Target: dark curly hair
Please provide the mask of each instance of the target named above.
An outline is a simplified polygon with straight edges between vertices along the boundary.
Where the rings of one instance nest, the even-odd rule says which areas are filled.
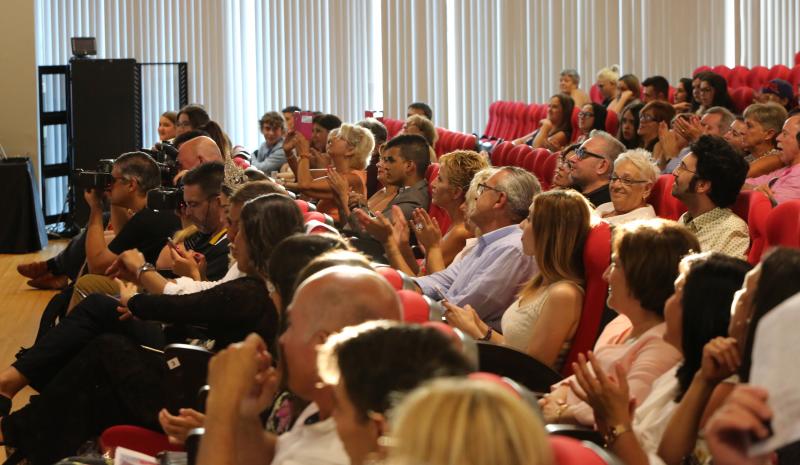
[[[268,274],[268,262],[273,249],[280,242],[294,233],[304,233],[304,222],[302,214],[294,200],[282,194],[267,194],[245,202],[241,212],[241,227],[240,231],[244,231],[251,261],[261,277],[266,278]]]
[[[697,159],[696,173],[690,187],[693,191],[698,179],[706,180],[711,183],[711,189],[708,195],[712,201],[717,207],[726,208],[734,204],[746,178],[749,167],[747,162],[739,154],[736,149],[721,137],[717,136],[701,136],[698,141],[692,144],[690,149]]]

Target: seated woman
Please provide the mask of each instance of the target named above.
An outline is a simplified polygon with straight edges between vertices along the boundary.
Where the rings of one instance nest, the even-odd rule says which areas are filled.
[[[567,147],[560,152],[555,170],[553,175],[552,184],[552,189],[560,189],[571,188],[573,184],[572,180],[570,177],[570,164],[569,160],[570,156],[575,150],[581,146],[580,142]]]
[[[522,290],[517,301],[506,310],[501,320],[502,334],[496,333],[481,321],[474,309],[469,306],[461,308],[446,302],[445,317],[449,323],[478,340],[486,340],[499,344],[505,344],[527,353],[558,372],[569,349],[580,319],[583,303],[583,275],[581,250],[591,227],[590,222],[591,215],[588,201],[574,190],[550,190],[534,197],[529,217],[521,223],[523,251],[526,255],[533,256],[540,271]]]
[[[653,381],[682,359],[680,352],[662,339],[666,329],[664,321],[664,308],[666,300],[674,291],[674,282],[678,274],[678,266],[681,258],[691,252],[701,250],[695,234],[675,222],[661,219],[653,219],[624,224],[615,229],[612,245],[612,261],[604,276],[609,285],[607,305],[620,315],[606,326],[595,345],[594,353],[598,366],[609,373],[615,365],[627,372],[630,396],[638,404],[644,402],[651,390]],[[591,426],[595,423],[591,406],[581,400],[570,388],[570,382],[574,382],[574,376],[554,386],[552,392],[540,400],[545,420],[551,423],[574,423]]]
[[[488,380],[439,379],[417,389],[407,396],[396,409],[389,438],[391,445],[386,463],[397,465],[447,465],[451,464],[506,465],[553,465],[554,461],[546,433],[536,412],[509,388]]]
[[[781,131],[788,114],[784,108],[774,103],[768,104],[752,104],[746,108],[743,115],[745,124],[743,139],[743,146],[748,155],[744,158],[751,164],[751,168],[748,172],[748,177],[753,178],[768,174],[791,163],[790,159],[786,165],[782,157],[782,152],[777,148],[776,139]],[[766,179],[761,183],[767,183]]]
[[[434,149],[438,140],[438,133],[433,123],[426,117],[419,115],[410,115],[404,123],[400,134],[414,134],[419,135],[425,138],[431,148]]]
[[[570,96],[562,94],[557,94],[551,97],[548,107],[548,111],[547,118],[540,121],[540,127],[533,132],[520,138],[513,140],[512,144],[516,145],[524,143],[530,145],[534,148],[546,148],[552,151],[560,150],[564,146],[568,144],[572,136],[572,131],[571,118],[574,106],[574,102]]]
[[[611,201],[597,207],[595,211],[602,218],[614,226],[635,220],[648,219],[656,217],[655,211],[651,205],[647,204],[647,200],[660,172],[647,151],[642,149],[634,149],[620,154],[614,162],[614,169],[610,182],[610,191]]]
[[[668,103],[660,101],[652,101],[643,106],[639,114],[639,122],[638,134],[641,138],[642,145],[641,147],[652,153],[653,157],[656,161],[660,170],[664,169],[670,160],[664,153],[659,138],[659,131],[661,123],[665,123],[669,127],[675,114],[673,107]]]
[[[666,330],[663,339],[682,352],[684,360],[655,380],[651,393],[643,403],[637,407],[632,418],[628,413],[629,398],[624,393],[626,385],[625,377],[617,377],[622,381],[614,383],[622,389],[611,389],[609,385],[593,388],[590,382],[595,376],[588,371],[585,356],[575,366],[578,383],[587,395],[582,397],[592,405],[599,431],[607,435],[611,428],[619,429],[610,435],[620,435],[623,427],[636,433],[628,438],[619,437],[609,442],[610,449],[628,464],[648,464],[648,455],[651,463],[679,463],[684,456],[692,453],[694,460],[690,463],[700,463],[709,455],[701,443],[697,449],[695,444],[702,417],[710,415],[722,399],[731,391],[734,384],[727,379],[737,371],[731,363],[739,358],[735,340],[727,339],[731,304],[750,267],[746,262],[717,253],[689,255],[682,260],[679,275],[675,282],[675,292],[666,302],[665,310]],[[657,451],[666,445],[670,444],[668,453],[655,457]],[[598,364],[595,374],[597,378],[607,375]],[[589,360],[595,359],[590,353]]]
[[[636,103],[625,107],[621,114],[620,123],[616,137],[627,149],[633,149],[642,147],[643,143],[641,137],[638,132],[640,125],[640,112],[644,105],[641,103]]]
[[[641,86],[638,77],[632,74],[627,74],[620,77],[617,82],[617,91],[616,96],[607,107],[609,111],[612,111],[618,114],[621,114],[624,108],[629,105],[640,103],[641,91]]]
[[[698,81],[697,90],[695,99],[699,105],[695,113],[702,116],[706,110],[712,107],[719,106],[723,107],[735,114],[738,112],[728,92],[728,84],[726,79],[720,75],[710,71],[706,71],[697,74],[694,79]]]
[[[175,138],[177,134],[177,113],[173,111],[166,111],[159,116],[159,123],[157,131],[159,136],[159,142],[168,142]]]
[[[210,121],[210,117],[204,107],[199,104],[188,104],[181,108],[177,113],[176,136],[191,132],[191,131],[200,130]]]
[[[678,84],[675,88],[675,92],[673,100],[673,107],[676,113],[680,113],[695,112],[692,88],[692,80],[689,78],[681,78]]]
[[[188,339],[206,341],[207,348],[223,348],[255,331],[274,346],[278,330],[278,314],[268,296],[266,284],[268,259],[274,246],[284,238],[303,231],[303,218],[295,202],[283,195],[271,194],[249,201],[242,210],[241,227],[232,247],[239,267],[247,276],[221,284],[209,290],[189,295],[138,295],[118,301],[106,296],[93,295],[84,300],[10,367],[0,372],[0,409],[2,440],[34,463],[51,463],[74,452],[84,441],[115,424],[133,424],[158,429],[157,414],[163,406],[164,359],[162,355],[155,353],[169,343],[185,343]],[[41,393],[36,401],[9,415],[11,400],[18,391],[30,384]],[[162,323],[172,323],[173,329],[166,333],[162,328]],[[141,343],[157,351],[141,350]],[[140,270],[140,274],[153,271],[151,267]]]
[[[417,209],[413,214],[415,234],[420,244],[425,248],[426,260],[424,274],[444,270],[464,247],[467,239],[473,237],[465,225],[465,212],[462,207],[470,184],[476,173],[488,167],[485,158],[473,151],[456,151],[443,155],[439,160],[439,170],[437,178],[432,183],[432,202],[446,211],[451,220],[450,227],[443,236],[438,224],[428,214],[424,209]],[[383,245],[391,266],[411,275],[420,275],[417,264],[410,249],[409,241],[392,233]],[[393,215],[395,221],[405,222],[401,215]]]
[[[579,133],[574,143],[581,144],[587,140],[592,130],[598,130],[605,131],[607,111],[603,105],[594,103],[587,103],[582,106],[578,116],[578,125]]]
[[[576,69],[566,69],[561,71],[559,81],[559,89],[560,93],[570,96],[575,103],[575,106],[580,107],[591,103],[591,99],[584,91],[579,88],[580,80],[580,76]]]
[[[371,132],[363,127],[348,124],[344,124],[329,133],[327,152],[337,173],[346,180],[350,190],[366,196],[365,171],[366,164],[374,146],[374,139]],[[298,133],[291,133],[287,138],[287,142],[294,139],[297,149],[299,160],[295,168],[296,182],[284,184],[288,188],[297,191],[319,202],[317,206],[317,211],[327,214],[338,220],[339,216],[338,208],[334,200],[335,192],[325,176],[316,177],[312,172],[309,148],[308,142]]]

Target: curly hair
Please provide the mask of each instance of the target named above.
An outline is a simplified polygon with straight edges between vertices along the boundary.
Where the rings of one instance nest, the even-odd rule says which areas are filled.
[[[711,183],[711,189],[708,196],[717,207],[726,208],[734,204],[743,185],[749,168],[748,164],[729,143],[719,136],[702,136],[689,147],[697,160],[696,175],[692,182],[692,191],[698,179],[706,180]]]
[[[475,174],[489,165],[485,158],[475,151],[465,150],[458,150],[445,154],[439,158],[440,172],[443,168],[447,170],[447,177],[450,184],[459,188],[465,193],[469,188],[470,183]]]

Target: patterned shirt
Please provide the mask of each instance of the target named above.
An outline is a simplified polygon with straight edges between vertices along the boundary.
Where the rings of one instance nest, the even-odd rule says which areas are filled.
[[[684,225],[695,234],[701,246],[702,252],[717,252],[737,258],[745,259],[750,242],[748,225],[738,216],[729,209],[717,207],[693,219],[687,211],[680,217],[679,222]]]

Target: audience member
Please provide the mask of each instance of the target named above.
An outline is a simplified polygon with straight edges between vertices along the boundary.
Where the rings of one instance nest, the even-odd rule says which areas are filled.
[[[725,140],[745,156],[745,144],[744,139],[747,127],[742,115],[735,115],[734,119],[731,123],[729,130],[724,135]]]
[[[533,132],[527,135],[512,141],[512,144],[527,144],[535,148],[545,147],[549,150],[556,151],[568,144],[572,136],[572,129],[571,118],[574,106],[574,102],[570,96],[563,94],[558,94],[551,97],[548,107],[547,118],[540,120],[540,127]]]
[[[589,96],[584,91],[579,88],[580,82],[580,76],[576,69],[566,69],[560,72],[559,87],[559,92],[572,98],[576,107],[580,108],[587,104],[591,103]]]
[[[773,79],[760,89],[760,92],[756,99],[760,103],[767,103],[772,102],[777,104],[790,112],[796,105],[796,103],[791,84],[783,79]]]
[[[210,121],[210,117],[204,107],[199,104],[189,104],[181,108],[177,114],[176,135],[180,135],[192,131],[201,129]]]
[[[680,114],[675,120],[674,127],[679,134],[689,143],[693,143],[703,135],[709,135],[723,137],[729,132],[736,116],[724,107],[711,107],[706,110],[700,118],[696,115]]]
[[[694,104],[692,92],[692,80],[688,78],[681,78],[675,90],[673,106],[677,113],[694,112],[693,106]]]
[[[617,96],[617,81],[619,78],[619,73],[620,71],[618,65],[614,65],[602,69],[597,73],[596,80],[596,86],[600,91],[603,98],[603,105],[608,108],[611,103]]]
[[[375,144],[366,169],[366,178],[367,198],[371,198],[382,187],[382,183],[378,179],[378,170],[377,166],[380,158],[380,154],[381,146],[388,140],[388,133],[386,127],[378,120],[374,118],[368,118],[355,124],[365,128],[372,132]]]
[[[201,164],[215,161],[220,162],[224,162],[224,157],[217,143],[211,138],[207,136],[198,136],[185,142],[180,145],[177,157],[177,162],[181,172],[176,176],[175,183],[189,170]]]
[[[289,105],[281,110],[281,112],[285,122],[285,126],[284,126],[286,133],[294,131],[294,112],[300,112],[303,110],[297,106]]]
[[[669,104],[669,92],[670,88],[668,80],[662,76],[657,75],[646,78],[642,83],[643,90],[642,95],[642,102],[647,104],[653,101],[661,101]]]
[[[603,131],[594,130],[590,134],[590,138],[579,147],[570,157],[570,176],[571,184],[589,200],[593,206],[601,205],[610,201],[609,179],[613,169],[613,165],[618,155],[624,151],[625,147],[611,135]]]
[[[585,142],[589,137],[591,130],[599,130],[604,131],[606,127],[606,122],[607,110],[603,105],[595,103],[588,103],[579,108],[582,110],[578,113],[578,123],[579,135],[574,141],[579,144]]]
[[[331,158],[326,151],[327,145],[330,139],[330,132],[342,125],[341,119],[334,115],[320,113],[313,116],[312,123],[312,136],[310,141],[304,141],[305,137],[301,134],[296,132],[289,133],[285,139],[283,147],[290,167],[294,168],[294,164],[297,164],[299,154],[294,154],[295,148],[302,149],[308,156],[310,163],[310,168],[324,170],[332,163]],[[302,147],[297,146],[302,143]]]
[[[394,417],[390,436],[391,444],[386,462],[393,465],[448,465],[452,464],[499,465],[550,465],[554,463],[547,435],[536,412],[520,398],[511,393],[509,389],[494,382],[483,380],[454,380],[442,379],[433,382],[414,391],[400,404]]]
[[[402,397],[426,382],[436,378],[466,376],[472,369],[462,353],[455,348],[451,340],[438,329],[416,325],[406,325],[385,321],[374,321],[343,329],[341,333],[331,336],[318,350],[318,370],[323,381],[334,388],[336,407],[333,411],[337,432],[352,465],[361,465],[385,458],[379,440],[390,428],[387,417],[391,408],[402,401]],[[376,361],[368,371],[363,369],[365,360]]]
[[[642,149],[635,149],[624,152],[618,156],[614,162],[614,169],[610,179],[609,186],[611,201],[598,206],[594,211],[602,218],[614,226],[636,220],[648,219],[656,217],[655,209],[646,202],[659,175],[659,170],[652,159],[650,153]]]
[[[659,139],[659,130],[664,127],[668,130],[675,113],[671,105],[663,101],[656,100],[644,105],[640,112],[639,118],[640,122],[637,134],[641,137],[642,147],[651,152],[660,169],[663,169],[670,160],[663,149]]]
[[[673,283],[678,275],[678,265],[683,256],[700,248],[694,235],[683,226],[664,219],[651,219],[624,224],[615,229],[612,245],[612,262],[603,277],[609,282],[608,306],[620,314],[605,327],[594,348],[594,363],[605,372],[614,372],[619,377],[625,372],[631,398],[639,405],[649,396],[654,381],[682,358],[680,352],[662,339],[666,329],[664,321],[664,309],[667,299],[674,291]],[[592,408],[569,388],[574,382],[574,376],[554,386],[554,390],[540,401],[546,422],[575,423],[590,426],[595,423]]]
[[[268,175],[275,171],[280,171],[281,167],[286,163],[286,156],[283,149],[284,133],[286,129],[284,117],[280,113],[274,112],[266,112],[259,121],[260,130],[266,141],[254,152],[251,158],[251,165]]]
[[[177,134],[177,113],[173,111],[166,111],[160,115],[159,119],[158,132],[160,142],[168,142],[175,138]]]
[[[553,188],[563,189],[564,188],[572,188],[572,181],[570,177],[570,163],[569,159],[574,151],[581,146],[580,142],[569,146],[564,149],[558,154],[558,158],[556,168],[554,172],[552,182]]]
[[[432,108],[427,104],[423,102],[414,102],[409,105],[407,111],[407,118],[413,115],[420,115],[425,117],[432,122],[433,118]]]
[[[800,112],[786,119],[781,132],[777,137],[777,144],[781,161],[785,166],[765,175],[746,179],[746,188],[753,188],[766,194],[775,205],[790,200],[800,200],[800,150]]]
[[[617,93],[615,98],[608,106],[608,110],[616,112],[617,114],[621,113],[626,106],[633,104],[640,103],[641,92],[641,88],[639,80],[634,74],[624,74],[617,81]]]
[[[784,108],[774,103],[750,105],[744,112],[744,116],[746,127],[744,134],[744,145],[748,155],[744,158],[751,164],[748,173],[748,177],[757,177],[785,167],[785,163],[781,156],[781,152],[776,147],[776,139],[787,117],[787,113]]]
[[[325,463],[348,464],[349,460],[342,443],[337,436],[335,422],[331,416],[336,406],[332,390],[321,383],[316,362],[318,344],[324,344],[329,335],[345,327],[376,319],[400,320],[401,310],[397,295],[387,282],[375,272],[352,266],[335,266],[314,274],[300,283],[288,308],[288,328],[280,338],[281,354],[286,359],[288,388],[298,397],[310,402],[296,420],[290,430],[278,437],[264,432],[260,414],[268,407],[277,386],[277,374],[270,364],[272,348],[256,335],[248,336],[243,343],[231,346],[214,357],[210,363],[208,380],[210,389],[207,405],[205,434],[200,446],[197,464],[230,464],[241,461],[249,463]]]
[[[521,223],[523,253],[534,258],[539,271],[521,290],[516,301],[503,313],[501,323],[502,333],[494,332],[492,328],[481,321],[475,309],[468,305],[462,308],[447,302],[445,316],[448,323],[460,329],[475,339],[504,344],[525,352],[537,360],[559,371],[569,350],[580,319],[583,302],[583,268],[581,251],[591,228],[591,209],[586,199],[573,190],[552,190],[535,196],[527,219]]]
[[[424,137],[430,147],[430,155],[431,163],[435,163],[437,159],[434,149],[438,140],[438,133],[432,121],[425,117],[420,115],[410,115],[404,123],[400,134],[417,135]]]
[[[695,97],[699,103],[697,114],[701,115],[709,108],[716,106],[720,106],[725,108],[732,112],[736,112],[736,108],[728,92],[727,82],[724,77],[709,71],[700,73],[695,78],[700,80],[697,89],[698,94]]]
[[[416,278],[415,282],[423,294],[436,299],[445,299],[458,306],[470,305],[479,311],[480,318],[495,330],[500,330],[500,321],[505,310],[512,302],[519,285],[531,277],[536,271],[534,262],[523,253],[521,240],[522,232],[517,225],[527,216],[533,197],[541,191],[539,183],[531,173],[516,167],[504,167],[499,169],[485,182],[478,186],[478,197],[473,208],[468,214],[469,219],[481,233],[476,247],[461,260],[452,264],[443,271]]]
[[[689,210],[680,217],[679,222],[696,234],[704,252],[715,251],[739,258],[745,257],[749,244],[749,231],[746,223],[728,208],[733,205],[743,184],[747,171],[747,164],[726,141],[717,136],[703,136],[690,146],[690,151],[677,166],[673,174],[675,179],[672,189],[672,195],[680,200]]]
[[[642,146],[642,142],[641,137],[638,133],[640,125],[640,112],[645,105],[641,103],[637,103],[626,106],[621,113],[620,123],[616,138],[628,149],[638,148]]]

